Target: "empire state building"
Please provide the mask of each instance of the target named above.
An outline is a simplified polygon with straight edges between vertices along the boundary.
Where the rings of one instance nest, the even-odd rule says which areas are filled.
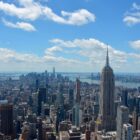
[[[115,130],[116,123],[115,120],[115,115],[114,100],[114,96],[115,84],[113,71],[109,64],[108,47],[107,49],[106,64],[103,69],[102,71],[101,80],[101,85],[100,102],[100,107],[101,123],[102,129],[106,131],[111,131]]]

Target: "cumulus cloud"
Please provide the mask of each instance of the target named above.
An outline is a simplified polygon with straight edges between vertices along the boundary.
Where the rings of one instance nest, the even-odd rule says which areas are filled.
[[[8,21],[4,19],[2,20],[4,24],[4,25],[8,26],[7,27],[20,29],[31,32],[34,31],[36,31],[35,27],[29,23],[25,22],[19,22],[13,23]]]
[[[109,49],[110,57],[114,64],[117,60],[118,61],[121,63],[126,61],[127,57],[126,58],[126,53],[124,52],[122,52],[118,50],[116,50],[110,46],[96,39],[92,38],[89,39],[77,39],[70,41],[66,41],[58,39],[55,39],[51,40],[52,43],[57,44],[62,47],[67,48],[71,48],[73,50],[75,48],[79,48],[79,49],[75,51],[75,53],[81,56],[88,58],[90,61],[101,64],[102,66],[103,62],[103,57],[105,57],[106,53],[107,46]]]
[[[140,40],[135,40],[137,41],[130,41],[130,46],[131,46],[135,49],[140,49]]]
[[[43,18],[41,17],[45,17],[45,18],[53,21],[57,23],[63,24],[74,25],[81,25],[86,24],[90,22],[94,22],[95,20],[95,15],[87,10],[85,9],[80,9],[73,12],[61,11],[61,15],[56,15],[58,14],[54,13],[52,9],[47,6],[41,5],[41,3],[37,2],[34,0],[18,0],[17,3],[7,3],[3,1],[0,1],[0,11],[4,12],[6,15],[13,16],[17,17],[18,19],[32,21],[39,19]]]
[[[70,64],[74,65],[80,63],[78,64],[82,64],[83,63],[79,61],[74,59],[68,59],[61,56],[54,56],[50,55],[52,56],[48,55],[46,55],[43,57],[46,62],[49,62],[53,63],[51,62],[59,63],[59,65],[65,65],[66,67],[67,63],[69,65]]]
[[[64,50],[60,47],[58,46],[54,46],[50,48],[48,48],[45,50],[45,54],[52,55],[56,52],[62,52]]]
[[[15,16],[21,19],[25,19],[34,20],[40,17],[41,13],[41,7],[36,3],[31,0],[18,0],[18,1],[21,6],[19,7],[18,7],[14,4],[4,3],[6,2],[0,1],[0,10],[4,12],[6,14],[11,16]]]
[[[91,39],[77,39],[71,40],[53,39],[50,41],[52,45],[44,50],[44,55],[40,56],[39,56],[35,54],[25,53],[20,53],[16,51],[4,48],[0,48],[0,60],[1,69],[15,70],[30,71],[41,71],[46,69],[49,70],[54,66],[56,67],[58,71],[63,71],[72,72],[79,71],[77,72],[101,71],[101,70],[105,64],[106,53],[107,45],[109,49],[110,64],[112,68],[116,71],[129,72],[136,72],[136,66],[138,69],[138,65],[137,65],[140,60],[140,54],[136,53],[129,53],[122,51],[118,50],[107,44],[99,40],[94,38],[89,38]],[[12,64],[12,69],[11,67]]]
[[[0,60],[2,60],[4,62],[14,62],[12,61],[19,62],[41,62],[40,58],[38,56],[31,54],[22,53],[24,54],[20,53],[16,52],[16,51],[5,48],[0,48]]]
[[[10,49],[4,48],[0,48],[0,59],[1,71],[42,71],[46,69],[49,70],[54,66],[56,66],[60,72],[61,71],[63,70],[66,71],[70,70],[73,66],[74,65],[75,65],[75,69],[81,65],[82,63],[83,62],[73,59],[69,59],[61,56],[57,56],[48,54],[45,53],[45,51],[43,56],[39,56],[35,54],[25,53],[20,53],[16,51]],[[51,48],[48,50],[52,50]]]
[[[61,11],[61,15],[63,16],[59,16],[55,14],[52,10],[53,9],[47,8],[49,7],[44,7],[43,10],[43,14],[49,19],[55,22],[63,24],[76,25],[81,25],[85,24],[89,22],[94,22],[95,20],[95,15],[91,13],[87,10],[86,9],[82,9],[72,12]]]
[[[81,9],[72,13],[63,11],[61,12],[62,16],[68,18],[65,20],[65,24],[66,23],[73,25],[82,25],[88,23],[89,21],[93,21],[94,23],[95,19],[95,15],[94,15],[88,11],[84,9]]]
[[[130,26],[132,25],[139,24],[140,22],[140,5],[136,3],[134,3],[133,2],[132,7],[128,12],[127,11],[123,19],[124,23],[125,23]]]
[[[112,67],[117,71],[128,71],[129,69],[129,72],[132,71],[134,72],[136,70],[131,67],[131,65],[136,65],[136,62],[140,61],[140,54],[134,53],[126,53],[128,52],[118,50],[107,44],[97,39],[93,38],[88,38],[90,39],[75,39],[70,41],[58,39],[55,39],[51,40],[51,44],[52,42],[55,46],[56,44],[61,47],[62,47],[64,52],[65,52],[65,49],[69,49],[69,53],[73,52],[72,53],[76,56],[79,56],[81,59],[83,63],[82,65],[86,65],[90,70],[94,68],[95,71],[99,71],[103,67],[105,63],[106,53],[107,45],[109,49],[110,62]],[[131,64],[132,62],[134,64]],[[131,59],[131,63],[130,62]]]

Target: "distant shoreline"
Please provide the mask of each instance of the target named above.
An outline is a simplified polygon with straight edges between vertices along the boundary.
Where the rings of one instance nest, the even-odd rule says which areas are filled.
[[[140,72],[139,74],[137,73],[119,73],[115,74],[116,78],[115,83],[116,86],[121,86],[129,88],[136,88],[140,87]],[[62,76],[70,77],[69,78],[70,80],[75,81],[77,77],[80,77],[80,79],[82,82],[86,82],[92,84],[92,83],[94,84],[98,84],[99,86],[100,82],[100,74],[98,73],[92,73],[93,78],[92,76],[91,78],[91,73],[65,73],[67,72],[63,73],[58,73],[60,72],[56,73],[57,74],[62,74]],[[26,72],[16,72],[8,73],[4,72],[6,73],[0,73],[0,80],[9,80],[7,79],[12,78],[14,80],[18,80],[21,75],[26,75],[30,73]],[[47,72],[50,74],[52,73]]]

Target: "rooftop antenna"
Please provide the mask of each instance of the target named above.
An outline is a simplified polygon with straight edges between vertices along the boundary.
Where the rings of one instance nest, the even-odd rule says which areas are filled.
[[[109,59],[108,50],[108,46],[107,44],[107,48],[106,61],[106,66],[109,66]]]

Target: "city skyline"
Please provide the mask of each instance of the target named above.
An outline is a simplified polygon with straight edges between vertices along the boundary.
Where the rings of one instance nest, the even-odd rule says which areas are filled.
[[[46,69],[51,72],[53,66],[55,66],[58,72],[100,72],[105,63],[106,51],[107,45],[109,49],[110,62],[115,72],[139,72],[140,66],[139,67],[140,55],[140,40],[139,35],[140,27],[140,3],[136,0],[135,1],[129,0],[123,1],[119,0],[115,2],[111,0],[107,0],[104,4],[101,0],[77,0],[76,2],[73,0],[69,1],[59,0],[58,1],[52,0],[18,0],[18,1],[0,0],[0,6],[1,22],[0,26],[1,30],[0,43],[0,59],[1,71],[13,72],[14,71],[43,71]]]

